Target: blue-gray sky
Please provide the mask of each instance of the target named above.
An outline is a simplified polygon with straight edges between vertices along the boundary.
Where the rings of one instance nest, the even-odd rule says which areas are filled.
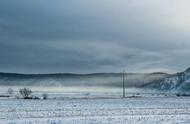
[[[81,73],[104,72],[119,72],[125,69],[129,72],[156,72],[154,71],[174,72],[181,71],[190,66],[190,6],[190,0],[118,0],[33,0],[0,0],[0,72],[6,72],[29,73],[43,73],[64,72]]]

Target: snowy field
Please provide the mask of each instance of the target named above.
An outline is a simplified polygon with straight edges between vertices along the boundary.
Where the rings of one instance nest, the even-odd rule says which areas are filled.
[[[190,124],[190,97],[132,97],[123,99],[121,98],[86,98],[64,99],[60,99],[38,100],[27,100],[10,98],[0,99],[0,124]]]
[[[116,88],[108,88],[86,87],[76,88],[72,87],[68,88],[46,87],[29,87],[33,91],[32,95],[41,98],[37,100],[27,100],[21,99],[20,94],[17,92],[23,87],[10,87],[15,90],[11,97],[0,97],[0,124],[163,124],[185,124],[183,123],[190,124],[190,97],[176,97],[176,95],[171,93],[161,93],[153,90],[133,88],[126,88],[126,97],[128,98],[122,99],[122,89]],[[8,87],[0,87],[0,95],[4,96],[8,95],[7,92]],[[43,100],[41,96],[45,93],[49,94],[47,100]]]

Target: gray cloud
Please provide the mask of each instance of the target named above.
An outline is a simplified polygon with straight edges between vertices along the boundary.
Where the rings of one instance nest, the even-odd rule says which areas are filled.
[[[35,73],[68,72],[84,73],[95,72],[117,72],[121,71],[125,68],[131,72],[142,72],[163,71],[170,72],[181,71],[189,66],[190,59],[188,59],[190,42],[189,43],[190,24],[188,20],[190,20],[189,8],[188,5],[189,1],[185,1],[172,0],[166,1],[162,0],[158,1],[145,0],[141,1],[133,0],[120,0],[122,1],[106,0],[103,1],[99,0],[94,1],[92,0],[59,0],[55,1],[45,0],[31,0],[27,1],[23,0],[0,1],[0,70],[7,72]]]

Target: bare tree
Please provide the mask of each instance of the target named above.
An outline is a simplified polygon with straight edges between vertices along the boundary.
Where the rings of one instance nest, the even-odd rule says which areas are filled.
[[[14,91],[13,90],[12,88],[8,88],[7,92],[8,92],[9,95],[12,95]]]
[[[22,88],[24,89],[20,89],[19,92],[22,96],[24,99],[28,99],[32,92],[29,88]]]

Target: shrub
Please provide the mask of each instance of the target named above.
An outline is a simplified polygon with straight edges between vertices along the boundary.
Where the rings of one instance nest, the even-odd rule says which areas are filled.
[[[9,95],[12,95],[13,93],[13,89],[12,88],[8,88],[7,92],[8,92]]]
[[[178,93],[175,95],[179,97],[180,96],[190,96],[189,94],[183,93]]]
[[[48,96],[45,92],[43,95],[42,93],[42,97],[45,101],[46,100]]]
[[[39,100],[40,98],[36,96],[32,96],[31,99]]]

